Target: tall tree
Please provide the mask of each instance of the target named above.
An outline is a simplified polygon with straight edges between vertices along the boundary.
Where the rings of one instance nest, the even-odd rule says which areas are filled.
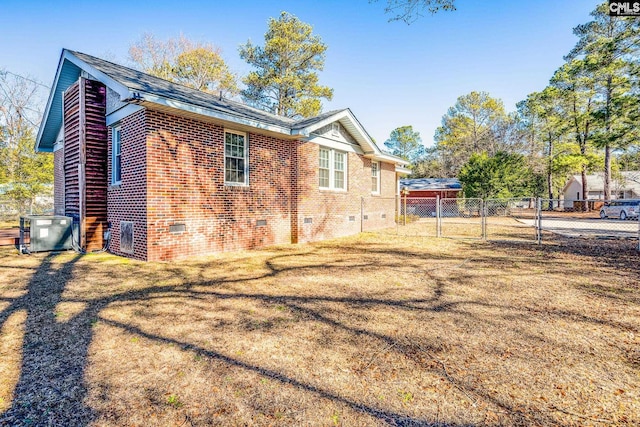
[[[492,155],[502,150],[508,150],[509,141],[504,138],[508,134],[509,118],[505,112],[502,101],[491,97],[488,93],[474,91],[458,98],[455,105],[448,110],[446,115],[442,119],[442,125],[436,130],[435,139],[439,154],[450,176],[455,176],[469,159],[472,153],[485,152]]]
[[[570,125],[572,134],[579,149],[582,186],[582,198],[586,199],[588,194],[587,174],[589,169],[589,157],[592,140],[594,121],[593,113],[596,107],[596,94],[594,81],[590,77],[584,61],[579,59],[575,59],[562,65],[554,74],[551,80],[551,86],[556,88],[561,99],[563,114]],[[588,204],[583,203],[583,210],[588,211]]]
[[[385,13],[393,15],[388,21],[402,21],[409,25],[424,16],[425,12],[430,14],[434,14],[443,11],[456,11],[455,0],[386,0]]]
[[[37,196],[46,192],[47,185],[53,183],[53,159],[51,155],[35,152],[35,131],[41,120],[46,87],[33,79],[17,75],[7,71],[0,71],[0,183],[9,183],[7,194],[23,213],[27,212],[26,208]]]
[[[130,59],[143,71],[158,77],[206,92],[233,96],[239,93],[236,76],[232,73],[222,57],[220,49],[209,43],[194,42],[183,35],[163,41],[157,39],[151,34],[147,33],[143,35],[141,39],[130,46],[129,51]]]
[[[603,2],[591,13],[592,21],[574,28],[574,33],[579,39],[576,45],[567,57],[568,60],[579,58],[583,59],[585,66],[594,82],[599,104],[595,114],[601,124],[595,131],[593,138],[595,143],[604,149],[605,158],[604,173],[604,196],[607,201],[611,196],[611,172],[612,148],[622,146],[626,141],[623,137],[627,130],[638,126],[624,119],[631,112],[636,112],[640,106],[637,96],[631,96],[633,80],[629,78],[630,72],[636,63],[640,40],[640,22],[634,17],[613,17],[608,14],[608,2]]]
[[[447,172],[441,159],[438,152],[437,147],[430,147],[425,149],[425,154],[413,164],[411,178],[447,178]]]
[[[240,56],[256,69],[248,74],[243,80],[247,87],[241,94],[244,100],[248,103],[286,117],[309,117],[319,114],[322,109],[321,99],[332,100],[333,90],[326,86],[320,86],[317,72],[323,69],[327,47],[319,36],[312,34],[312,26],[301,21],[296,17],[283,11],[278,19],[270,18],[266,34],[264,47],[254,45],[250,40],[239,48]]]
[[[546,188],[549,201],[549,207],[553,209],[554,190],[560,190],[555,180],[558,175],[558,162],[560,158],[573,154],[569,144],[565,140],[569,130],[564,118],[560,97],[557,88],[549,86],[542,91],[529,94],[526,100],[517,103],[518,113],[526,130],[531,149],[529,161],[536,170],[535,163],[541,165],[546,177]]]
[[[528,166],[525,158],[522,154],[510,153],[500,151],[491,157],[486,153],[474,153],[459,173],[459,179],[462,184],[465,197],[492,198],[506,198],[523,197],[538,193],[538,185],[539,180]]]
[[[391,153],[392,154],[400,157],[414,164],[425,154],[425,148],[422,144],[422,140],[419,132],[413,130],[412,126],[402,126],[393,130],[390,134],[390,136],[384,144]]]

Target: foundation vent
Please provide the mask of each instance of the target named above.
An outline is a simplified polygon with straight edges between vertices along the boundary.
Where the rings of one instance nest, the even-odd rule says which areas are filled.
[[[120,221],[120,248],[121,252],[130,254],[134,254],[134,223],[130,221]]]
[[[169,228],[170,233],[177,234],[182,233],[186,231],[186,225],[184,224],[172,224],[174,225],[170,225]]]

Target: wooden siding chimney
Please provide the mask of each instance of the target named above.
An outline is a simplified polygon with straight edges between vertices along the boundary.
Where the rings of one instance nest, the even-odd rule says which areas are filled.
[[[88,251],[99,249],[103,246],[103,234],[107,220],[107,129],[105,121],[106,111],[106,87],[101,83],[81,77],[77,82],[66,90],[64,96],[64,131],[65,139],[64,162],[65,184],[65,215],[73,217],[79,225],[81,247]]]

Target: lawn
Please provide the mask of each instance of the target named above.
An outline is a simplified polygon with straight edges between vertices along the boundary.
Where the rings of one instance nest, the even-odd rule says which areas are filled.
[[[482,425],[640,425],[640,256],[629,246],[616,242],[558,244],[504,243],[367,234],[308,245],[277,246],[263,250],[222,254],[175,263],[144,263],[104,254],[79,255],[71,253],[18,256],[10,249],[0,249],[0,425],[85,425],[108,426],[227,425],[400,426],[423,425],[459,426]]]

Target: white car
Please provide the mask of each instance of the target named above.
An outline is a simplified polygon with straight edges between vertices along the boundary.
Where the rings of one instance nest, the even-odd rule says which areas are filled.
[[[631,219],[637,219],[640,211],[640,200],[621,199],[619,200],[613,200],[609,202],[606,202],[600,210],[600,218],[604,219],[609,217],[618,218],[622,220]]]

